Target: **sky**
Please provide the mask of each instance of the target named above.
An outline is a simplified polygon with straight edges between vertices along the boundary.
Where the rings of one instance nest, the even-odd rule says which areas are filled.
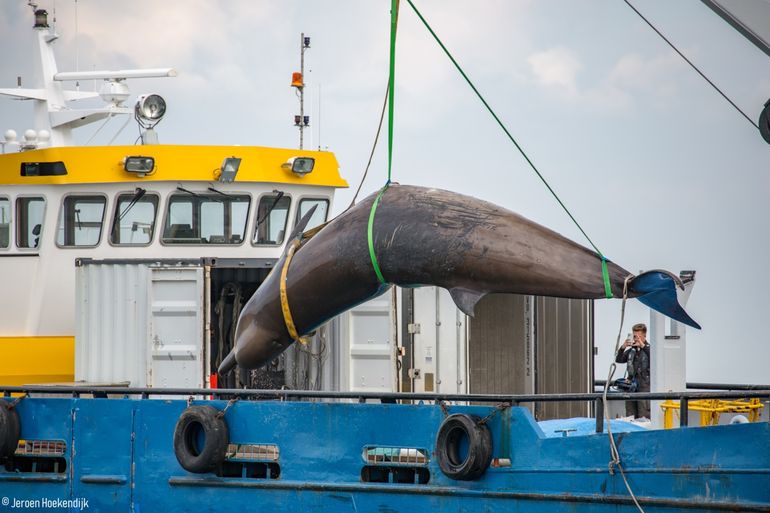
[[[416,5],[590,237],[607,257],[632,272],[649,269],[696,270],[696,283],[686,309],[704,328],[687,332],[687,381],[767,384],[770,340],[766,315],[770,314],[770,225],[770,147],[751,124],[728,104],[620,0],[474,0],[413,0]],[[59,71],[168,67],[178,70],[177,78],[130,81],[132,94],[159,93],[169,102],[166,118],[156,127],[162,144],[229,144],[298,147],[298,133],[292,122],[299,105],[290,83],[292,71],[299,71],[300,32],[312,37],[306,55],[306,109],[312,117],[305,147],[333,150],[351,187],[336,194],[336,213],[349,203],[363,174],[374,138],[388,80],[389,0],[274,0],[270,1],[154,0],[39,0],[40,6],[56,14]],[[399,182],[450,189],[496,203],[587,245],[585,239],[507,139],[404,1],[399,22],[396,65],[393,179]],[[755,121],[770,95],[770,59],[698,0],[634,0],[634,5]],[[0,87],[12,87],[31,74],[34,44],[30,9],[23,0],[3,0],[0,6]],[[620,300],[596,301],[597,378],[605,376],[620,323]],[[32,108],[29,103],[0,99],[0,130],[30,128]],[[361,197],[383,186],[387,173],[387,142],[381,139]],[[77,143],[106,144],[123,124],[117,120],[95,135],[93,125],[76,132]],[[635,323],[649,321],[649,309],[630,300],[623,334]],[[138,134],[132,123],[116,140],[131,145]]]

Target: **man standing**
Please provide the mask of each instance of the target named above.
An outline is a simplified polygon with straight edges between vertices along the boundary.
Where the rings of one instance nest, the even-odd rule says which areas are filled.
[[[633,339],[627,339],[619,349],[616,358],[616,363],[627,363],[628,378],[636,385],[636,392],[650,392],[650,346],[646,338],[647,328],[644,323],[634,324],[632,329]],[[650,418],[650,400],[639,400],[637,401],[626,401],[626,415],[638,418]]]

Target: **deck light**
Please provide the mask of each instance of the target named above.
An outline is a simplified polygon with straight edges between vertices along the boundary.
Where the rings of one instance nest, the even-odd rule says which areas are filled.
[[[153,172],[155,165],[154,158],[145,156],[127,156],[124,160],[124,169],[126,172],[135,173],[141,177]]]
[[[151,125],[157,124],[163,117],[166,111],[166,102],[160,95],[154,94],[149,94],[147,95],[143,95],[138,98],[135,108],[135,112],[136,116]]]
[[[283,169],[289,170],[301,177],[313,171],[315,162],[315,159],[311,157],[293,157],[281,165]]]
[[[46,10],[42,9],[37,9],[34,11],[35,19],[35,23],[34,28],[48,28],[49,26],[47,20],[48,14]]]
[[[230,158],[225,158],[221,166],[218,181],[225,183],[229,183],[233,182],[236,176],[240,166],[241,158],[233,157],[228,157]]]

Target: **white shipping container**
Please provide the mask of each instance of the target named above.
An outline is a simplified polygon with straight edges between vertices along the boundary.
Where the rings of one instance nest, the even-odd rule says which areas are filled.
[[[127,383],[133,387],[203,387],[208,373],[204,339],[204,283],[202,266],[177,263],[83,261],[78,264],[76,277],[75,380],[93,383]]]

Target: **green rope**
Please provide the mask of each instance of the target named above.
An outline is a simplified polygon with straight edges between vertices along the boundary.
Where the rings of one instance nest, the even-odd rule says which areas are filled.
[[[391,19],[389,79],[388,120],[388,184],[391,180],[392,157],[393,143],[394,100],[396,39],[398,14],[399,0],[391,0]]]
[[[372,205],[368,221],[368,247],[371,260],[373,267],[378,279],[381,284],[387,284],[387,282],[384,278],[378,263],[374,248],[373,227],[376,210],[382,196],[389,186],[389,181],[380,191]]]
[[[491,107],[472,82],[458,63],[416,7],[412,0],[406,0],[424,25],[447,56],[501,128],[539,178],[586,239],[602,259],[602,273],[605,286],[605,293],[608,298],[613,297],[611,290],[606,258],[590,238],[569,210],[546,180]],[[391,52],[391,60],[394,56]]]

